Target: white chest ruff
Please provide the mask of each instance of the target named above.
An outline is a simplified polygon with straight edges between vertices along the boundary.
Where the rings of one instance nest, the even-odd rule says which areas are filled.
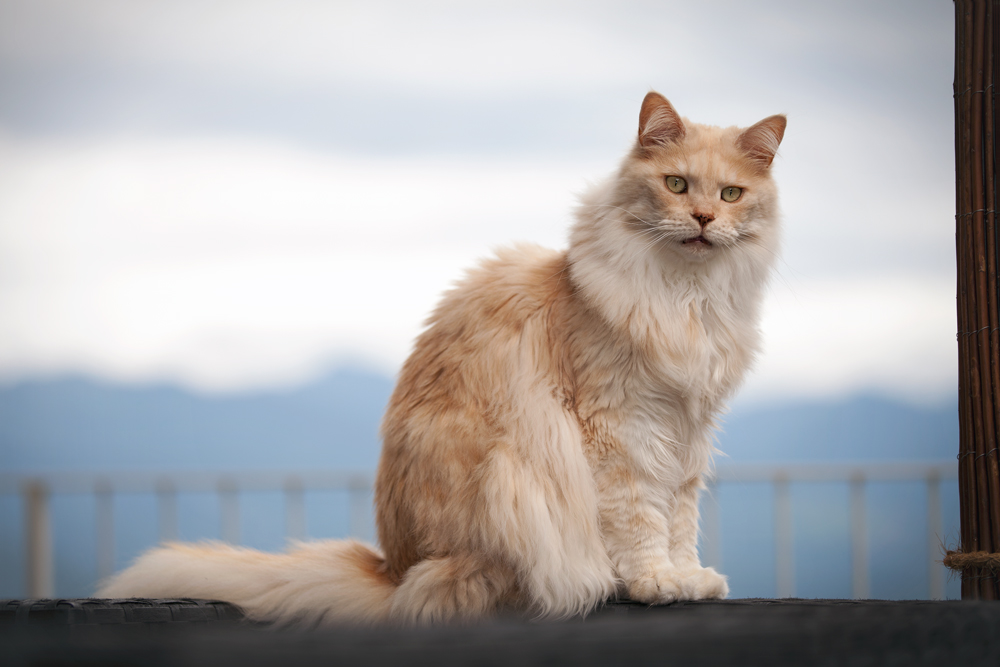
[[[724,409],[724,403],[741,381],[752,359],[753,351],[744,345],[756,343],[756,329],[731,317],[720,317],[714,309],[689,304],[663,319],[670,325],[662,328],[664,336],[655,356],[626,382],[626,399],[618,436],[628,451],[636,473],[674,488],[702,474],[709,467],[713,450],[713,429],[717,415]],[[745,330],[737,332],[726,327],[734,324]]]

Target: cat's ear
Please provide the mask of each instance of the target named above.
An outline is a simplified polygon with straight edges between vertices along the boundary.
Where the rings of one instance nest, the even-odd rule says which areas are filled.
[[[666,98],[655,92],[649,92],[644,98],[640,112],[638,138],[640,146],[647,148],[656,145],[664,145],[679,141],[684,137],[686,130],[680,117]]]
[[[762,169],[767,169],[772,162],[783,136],[786,126],[786,117],[782,115],[775,115],[764,119],[742,132],[737,139],[737,146],[758,166]]]

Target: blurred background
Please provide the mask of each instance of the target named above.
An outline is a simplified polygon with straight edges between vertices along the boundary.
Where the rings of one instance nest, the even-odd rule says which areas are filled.
[[[578,194],[613,171],[634,138],[640,101],[651,88],[666,95],[682,115],[702,123],[748,125],[772,113],[787,113],[790,123],[774,168],[783,196],[784,247],[765,310],[765,351],[719,432],[719,481],[705,501],[705,558],[729,574],[733,596],[959,597],[958,583],[934,563],[958,537],[952,82],[953,6],[945,1],[903,0],[840,2],[441,2],[0,0],[0,597],[90,595],[95,582],[162,538],[223,539],[278,550],[288,537],[373,536],[368,483],[378,459],[377,425],[399,366],[442,290],[493,248],[519,239],[562,248]],[[41,588],[30,586],[28,547],[48,541],[53,560]]]

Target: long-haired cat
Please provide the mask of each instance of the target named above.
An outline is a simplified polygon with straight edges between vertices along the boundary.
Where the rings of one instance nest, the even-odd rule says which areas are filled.
[[[256,619],[314,623],[427,622],[513,612],[553,618],[585,613],[617,593],[647,604],[727,596],[726,577],[700,565],[697,551],[698,496],[711,461],[714,421],[746,373],[759,347],[758,321],[763,292],[778,245],[778,204],[770,167],[786,127],[784,116],[771,116],[746,129],[710,127],[683,120],[665,98],[651,91],[642,102],[637,140],[614,177],[585,194],[565,252],[524,245],[505,250],[476,268],[441,300],[403,368],[382,425],[384,443],[375,489],[380,550],[351,540],[296,543],[286,554],[270,554],[219,544],[169,544],[149,552],[101,588],[103,597],[188,597],[230,600]]]

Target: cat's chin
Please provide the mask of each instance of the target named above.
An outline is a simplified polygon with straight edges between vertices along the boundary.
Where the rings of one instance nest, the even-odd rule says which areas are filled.
[[[681,254],[687,257],[697,259],[705,259],[714,254],[716,247],[714,244],[703,236],[699,236],[687,239],[677,244]]]
[[[686,246],[693,247],[712,247],[713,245],[710,241],[700,234],[699,236],[687,239],[681,242],[681,244]]]

